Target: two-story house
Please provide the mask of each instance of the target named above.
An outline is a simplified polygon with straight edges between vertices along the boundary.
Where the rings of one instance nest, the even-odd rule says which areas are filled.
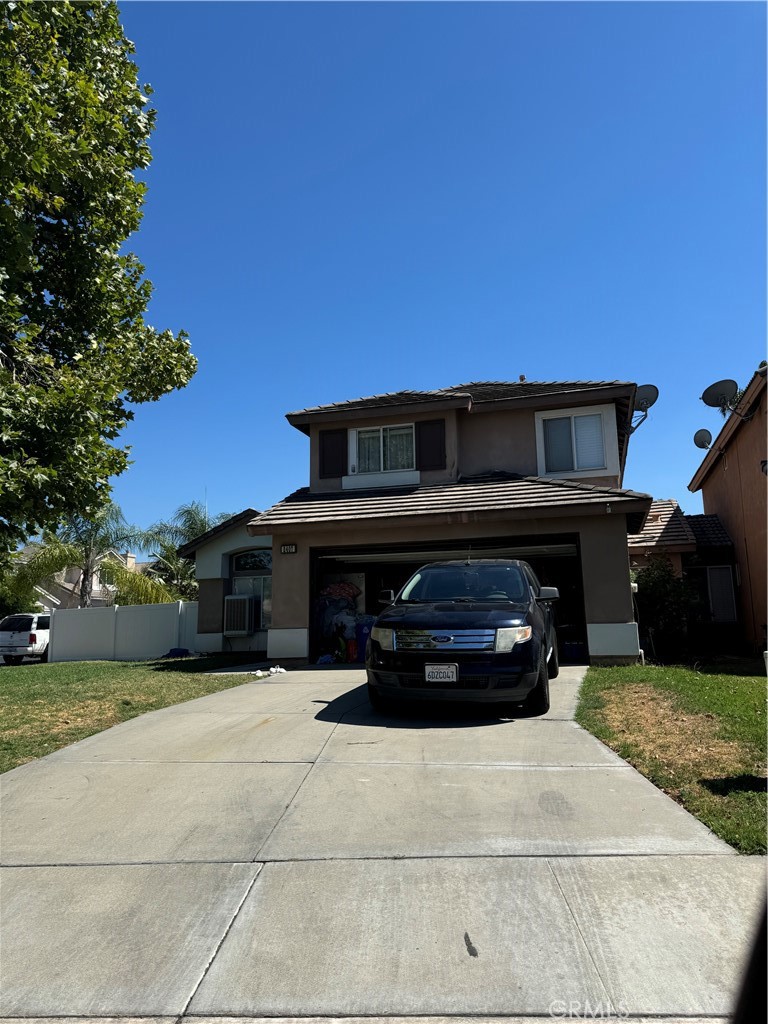
[[[705,514],[718,516],[733,543],[735,558],[735,583],[742,637],[749,650],[757,652],[766,650],[768,566],[766,518],[767,510],[766,459],[766,429],[768,414],[766,367],[762,365],[749,382],[736,408],[730,413],[688,486],[691,492],[702,491]]]
[[[289,412],[288,423],[309,437],[309,485],[248,520],[245,513],[187,548],[196,554],[200,587],[200,648],[265,648],[270,659],[316,658],[343,636],[354,638],[353,625],[377,613],[380,589],[398,589],[416,568],[428,561],[450,558],[517,557],[530,561],[544,584],[559,587],[558,626],[563,652],[599,663],[636,660],[639,649],[631,596],[627,535],[641,529],[652,498],[621,488],[637,385],[624,382],[483,382],[424,392],[405,391]],[[249,638],[233,637],[225,608],[227,596],[254,594],[256,618]]]

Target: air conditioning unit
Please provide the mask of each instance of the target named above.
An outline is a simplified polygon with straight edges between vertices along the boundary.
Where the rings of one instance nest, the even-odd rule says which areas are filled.
[[[252,635],[255,631],[255,625],[257,616],[258,602],[253,596],[245,595],[233,595],[224,597],[224,635],[232,637]]]

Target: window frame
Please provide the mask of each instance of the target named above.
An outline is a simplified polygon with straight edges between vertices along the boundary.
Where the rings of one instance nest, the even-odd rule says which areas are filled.
[[[535,413],[535,424],[538,476],[552,478],[583,478],[609,476],[620,477],[620,470],[615,405],[610,403],[606,404],[542,410]],[[603,468],[577,469],[558,471],[548,471],[546,464],[546,453],[544,437],[544,424],[546,420],[559,419],[571,419],[571,440],[575,467],[576,462],[575,441],[575,432],[573,428],[573,420],[581,416],[594,416],[600,414],[603,440],[604,464]]]
[[[348,429],[348,476],[368,478],[373,478],[379,476],[388,476],[392,474],[417,472],[416,427],[415,422],[374,425]],[[360,472],[358,465],[358,435],[361,431],[366,432],[378,430],[379,434],[379,444],[380,466],[383,466],[383,431],[390,429],[402,429],[410,427],[412,457],[410,466],[406,468],[392,469],[386,470],[382,468],[372,471]]]

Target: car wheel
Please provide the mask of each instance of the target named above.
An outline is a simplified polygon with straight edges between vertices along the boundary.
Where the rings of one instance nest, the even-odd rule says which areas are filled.
[[[374,711],[380,712],[384,712],[389,709],[390,705],[388,700],[384,697],[369,683],[367,686],[368,699]]]
[[[39,659],[43,663],[47,663],[49,654],[49,647],[47,644]]]
[[[18,665],[22,664],[23,660],[23,656],[3,655],[3,659],[6,664],[11,665]]]
[[[552,643],[552,651],[547,665],[548,677],[550,680],[558,677],[560,671],[558,645],[557,642],[557,637],[553,630]]]
[[[532,715],[542,715],[549,711],[550,707],[549,684],[548,686],[549,677],[547,669],[546,653],[542,652],[537,682],[535,687],[523,703],[523,707],[526,712]]]

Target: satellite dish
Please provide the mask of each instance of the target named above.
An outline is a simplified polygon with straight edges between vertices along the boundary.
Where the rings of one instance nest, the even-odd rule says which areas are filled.
[[[702,428],[695,433],[694,438],[694,444],[701,449],[709,449],[712,442],[712,436],[710,431],[706,428]]]
[[[701,396],[701,400],[709,407],[724,409],[729,407],[738,390],[738,384],[735,380],[726,379],[715,383],[708,387]]]
[[[645,411],[655,404],[659,396],[659,390],[655,385],[649,384],[638,386],[635,399],[635,407],[641,411]]]

